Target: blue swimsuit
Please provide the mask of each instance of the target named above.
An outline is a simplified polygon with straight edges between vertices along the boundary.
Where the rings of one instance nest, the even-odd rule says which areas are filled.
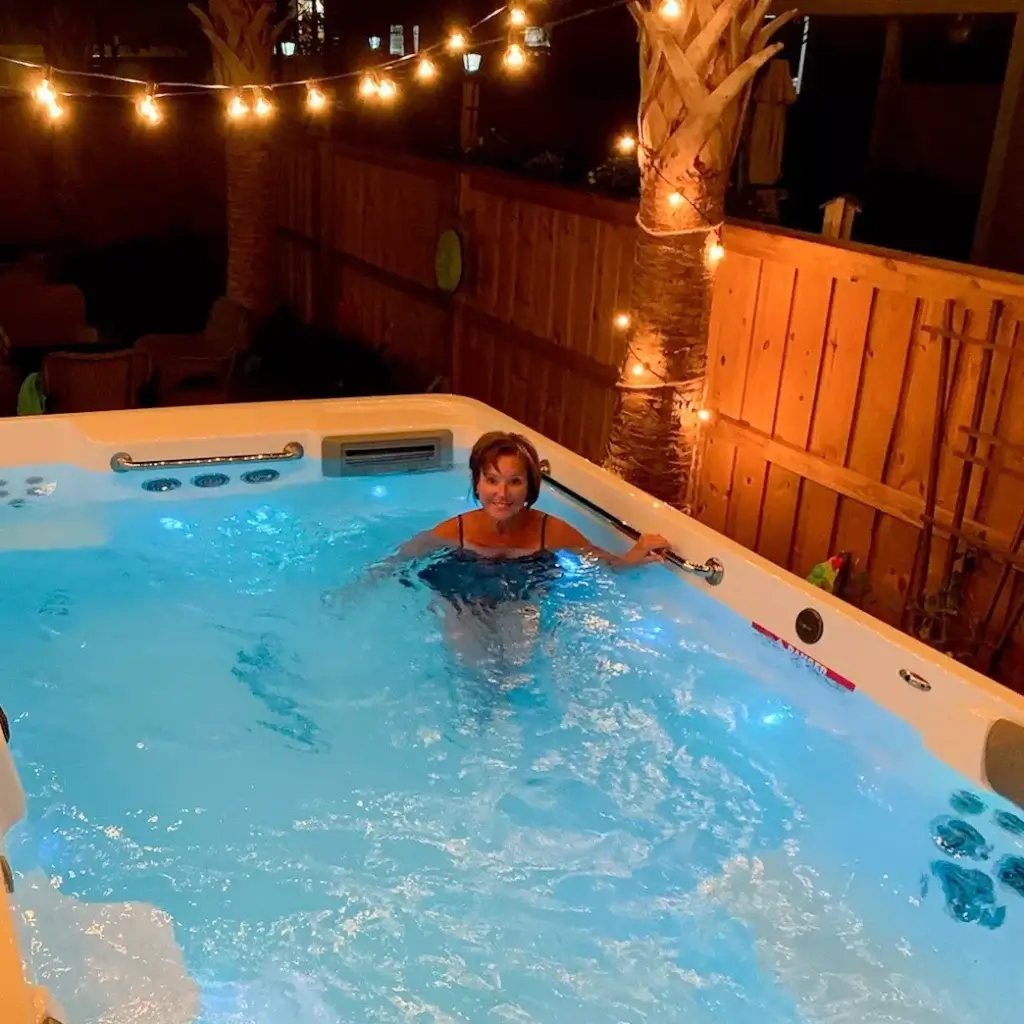
[[[418,572],[417,576],[437,593],[457,607],[493,608],[503,601],[524,601],[535,600],[543,596],[549,584],[562,574],[555,552],[546,549],[545,538],[548,517],[545,513],[541,525],[541,537],[538,551],[522,557],[485,557],[465,548],[462,516],[458,516],[459,546],[436,558]]]

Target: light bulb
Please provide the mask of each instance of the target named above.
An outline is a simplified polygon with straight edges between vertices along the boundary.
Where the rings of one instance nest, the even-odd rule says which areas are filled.
[[[504,60],[505,66],[513,70],[519,70],[526,64],[526,56],[522,47],[517,44],[512,44],[507,49],[504,56]]]
[[[724,247],[720,241],[717,240],[709,246],[707,253],[707,260],[710,265],[714,266],[724,257],[725,253]]]
[[[229,117],[235,120],[240,120],[246,117],[249,111],[248,107],[244,101],[240,96],[236,95],[231,99],[227,109]]]
[[[138,101],[137,108],[140,117],[143,121],[152,126],[158,125],[162,120],[162,114],[152,94],[147,94]]]
[[[377,91],[379,98],[385,101],[389,101],[395,98],[397,94],[397,87],[393,80],[389,79],[385,79],[380,82]]]
[[[640,363],[635,363],[631,369],[631,373],[635,376],[639,376],[643,375],[645,367]]]
[[[623,135],[618,139],[616,144],[619,152],[625,155],[633,153],[636,149],[637,143],[635,137],[627,133]]]
[[[662,16],[669,19],[673,19],[679,17],[681,13],[681,6],[678,0],[665,0],[661,5],[660,12]]]
[[[363,76],[360,82],[359,91],[360,95],[365,98],[369,98],[378,95],[379,91],[379,86],[375,77],[369,74]]]
[[[522,7],[514,6],[510,8],[509,16],[511,24],[517,26],[522,26],[526,24],[527,18],[526,12]]]
[[[64,111],[55,98],[45,105],[49,118],[53,121],[59,120],[63,117]]]
[[[257,117],[262,119],[266,119],[273,115],[275,109],[273,105],[264,95],[260,94],[257,98],[254,105],[254,111]]]
[[[427,81],[434,79],[436,76],[436,67],[432,61],[426,57],[422,57],[418,63],[417,68],[417,75],[420,80]]]
[[[37,101],[44,105],[49,105],[56,102],[56,96],[48,78],[44,78],[36,88],[33,94]]]
[[[698,420],[705,423],[710,421],[712,417],[711,411],[701,408],[696,413]]]
[[[449,50],[453,52],[460,52],[464,50],[466,46],[466,39],[464,34],[459,31],[453,31],[448,38],[447,45]]]
[[[616,315],[614,321],[616,327],[620,330],[625,330],[629,328],[631,321],[631,319],[628,313],[623,312]]]
[[[315,86],[309,86],[307,93],[307,108],[313,112],[319,112],[325,109],[327,103],[327,99],[325,95],[320,89]]]
[[[678,208],[683,202],[683,197],[679,192],[675,191],[669,195],[668,200],[669,205],[674,209]]]

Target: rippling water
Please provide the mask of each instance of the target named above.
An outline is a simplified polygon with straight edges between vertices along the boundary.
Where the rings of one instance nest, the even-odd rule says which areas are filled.
[[[476,661],[455,657],[427,592],[386,581],[327,611],[320,596],[415,531],[464,506],[464,479],[439,475],[416,480],[338,481],[279,491],[262,499],[138,500],[104,511],[112,543],[91,550],[0,554],[0,620],[5,638],[0,691],[29,800],[29,818],[8,841],[36,975],[58,993],[72,1021],[303,1024],[310,1021],[704,1022],[1012,1022],[1024,997],[1018,950],[1024,947],[1024,823],[1016,809],[970,787],[929,757],[913,733],[857,695],[835,690],[663,568],[620,576],[565,558],[563,575],[526,629],[518,618],[485,635]],[[601,539],[598,528],[549,499],[546,504]]]

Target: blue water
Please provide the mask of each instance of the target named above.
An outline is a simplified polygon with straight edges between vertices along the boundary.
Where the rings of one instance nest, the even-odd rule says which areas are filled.
[[[1024,997],[1024,812],[976,789],[930,757],[913,732],[860,695],[837,690],[661,566],[620,575],[566,557],[564,574],[533,620],[504,623],[475,660],[453,653],[428,593],[387,580],[326,611],[320,597],[416,531],[468,506],[460,473],[348,480],[197,498],[189,489],[76,510],[102,524],[103,546],[0,553],[0,699],[12,722],[12,748],[27,791],[29,816],[8,838],[36,978],[56,991],[71,1022],[200,1020],[204,1024],[342,1022],[788,1022],[1017,1022]],[[542,503],[611,547],[621,540],[549,493]]]

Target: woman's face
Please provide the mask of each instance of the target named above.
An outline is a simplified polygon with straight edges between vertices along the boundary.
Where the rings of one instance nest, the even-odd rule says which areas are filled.
[[[525,465],[520,457],[513,455],[502,455],[492,464],[484,468],[477,483],[477,496],[484,511],[496,520],[509,520],[525,508],[528,491],[528,479]]]

